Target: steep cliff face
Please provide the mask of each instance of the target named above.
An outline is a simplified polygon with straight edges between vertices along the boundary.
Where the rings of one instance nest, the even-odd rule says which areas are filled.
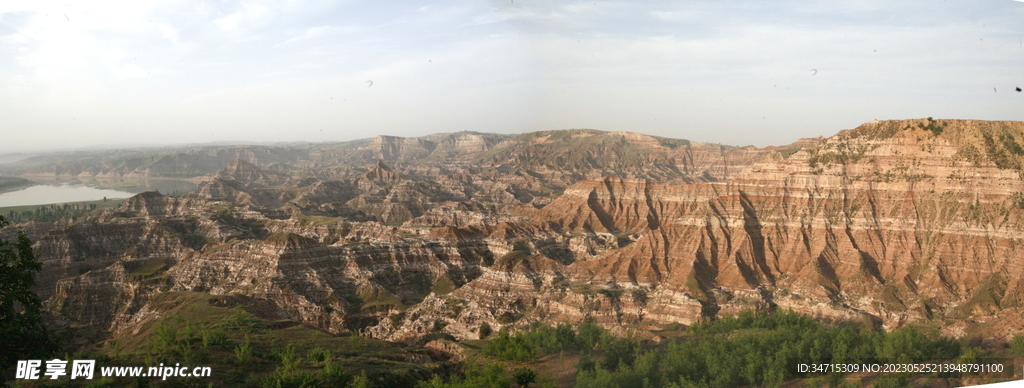
[[[496,294],[491,284],[518,284],[481,277],[460,290],[466,299],[531,299],[519,313],[533,319],[548,319],[553,313],[574,321],[590,315],[611,322],[635,322],[641,320],[689,322],[749,308],[788,308],[826,318],[870,317],[889,329],[908,322],[935,320],[944,324],[967,321],[970,325],[1018,316],[1021,298],[1022,228],[1020,161],[1023,152],[1015,140],[1024,137],[1024,127],[1019,123],[917,121],[873,122],[801,149],[775,153],[737,174],[731,181],[665,186],[642,180],[612,177],[576,183],[543,209],[523,213],[563,236],[616,241],[611,249],[552,272],[550,281],[542,280],[509,295]],[[994,336],[1010,335],[1006,324]],[[986,144],[985,150],[971,149],[972,144]]]
[[[599,178],[603,176],[616,176],[624,178],[643,178],[664,183],[684,183],[727,179],[747,165],[758,159],[764,151],[751,147],[741,148],[657,137],[628,132],[605,132],[593,130],[565,130],[536,132],[521,135],[480,156],[479,162],[531,170],[533,174],[566,182],[575,181],[581,178]]]
[[[282,183],[286,179],[279,174],[265,171],[250,162],[243,159],[235,159],[228,164],[225,168],[216,174],[217,178],[224,180],[236,181],[246,185],[272,186]]]
[[[45,266],[37,289],[65,319],[124,336],[157,311],[148,300],[165,290],[245,295],[273,308],[275,315],[334,332],[359,331],[390,340],[413,340],[440,330],[461,339],[477,339],[482,322],[496,329],[539,321],[576,322],[591,316],[611,328],[627,324],[680,322],[686,324],[749,308],[788,308],[827,319],[857,318],[888,328],[928,320],[954,335],[980,331],[1000,339],[1020,331],[1024,223],[1024,123],[935,120],[876,121],[825,139],[803,139],[789,146],[761,149],[728,147],[635,134],[581,130],[541,132],[516,136],[461,133],[410,139],[384,137],[317,155],[319,159],[348,161],[316,172],[306,167],[262,169],[255,163],[233,162],[183,199],[145,192],[127,201],[117,210],[55,224],[24,224]]]
[[[416,243],[396,241],[389,244],[377,243],[344,243],[329,246],[293,233],[279,231],[262,242],[227,243],[203,249],[184,259],[167,272],[173,280],[172,290],[203,291],[219,295],[242,294],[273,301],[297,321],[334,332],[343,332],[358,328],[362,320],[375,320],[378,312],[415,303],[436,289],[459,287],[478,275],[487,254],[485,247],[470,243]]]
[[[394,228],[371,222],[361,223],[332,218],[301,217],[284,220],[269,219],[243,205],[224,209],[222,202],[208,202],[198,199],[174,199],[152,192],[137,195],[117,208],[72,224],[42,225],[27,228],[44,269],[37,278],[37,290],[52,311],[69,323],[92,328],[108,335],[129,335],[160,314],[150,301],[154,295],[169,291],[203,292],[218,295],[244,294],[278,311],[279,319],[288,319],[337,333],[359,329],[388,315],[388,311],[414,305],[433,292],[448,292],[479,276],[482,267],[494,261],[486,242],[469,239],[403,239]]]

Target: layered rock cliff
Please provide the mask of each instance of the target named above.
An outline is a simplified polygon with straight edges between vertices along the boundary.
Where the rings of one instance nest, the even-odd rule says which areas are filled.
[[[1004,338],[1019,331],[1021,291],[1022,191],[1020,159],[1024,154],[1016,140],[1024,137],[1022,123],[912,120],[870,123],[819,142],[803,142],[800,149],[779,149],[727,181],[679,185],[654,184],[648,180],[613,177],[578,182],[542,209],[523,211],[573,251],[577,261],[567,266],[548,266],[543,270],[517,266],[487,273],[451,295],[468,301],[504,301],[490,310],[525,320],[577,320],[593,316],[606,323],[690,322],[750,308],[787,308],[828,319],[867,319],[889,329],[910,322],[934,321],[954,335],[978,330],[993,338]],[[577,241],[582,237],[591,242],[611,242],[584,256]]]
[[[37,288],[53,311],[71,322],[95,327],[110,335],[128,335],[158,311],[149,298],[167,290],[246,295],[270,307],[268,314],[336,332],[358,331],[384,339],[413,341],[439,331],[462,339],[478,338],[482,322],[495,329],[537,322],[576,322],[591,317],[610,327],[675,322],[688,323],[750,308],[789,308],[825,319],[861,319],[889,329],[910,322],[931,322],[953,335],[981,332],[994,339],[1019,332],[1024,201],[1022,123],[926,119],[873,122],[828,138],[804,139],[784,147],[736,148],[635,134],[581,130],[540,132],[516,136],[461,133],[410,139],[388,137],[316,150],[285,165],[250,159],[224,162],[227,167],[206,177],[195,192],[178,199],[144,192],[114,210],[54,224],[24,224],[44,265]]]

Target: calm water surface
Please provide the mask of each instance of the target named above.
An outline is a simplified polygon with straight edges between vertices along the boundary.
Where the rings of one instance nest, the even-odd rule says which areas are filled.
[[[66,185],[38,185],[15,191],[0,194],[0,207],[46,204],[85,201],[100,200],[104,198],[128,198],[134,194],[123,191],[99,189],[82,185]]]
[[[188,182],[172,181],[134,181],[132,182],[113,182],[102,182],[102,184],[115,186],[115,188],[105,189],[98,188],[99,182],[94,182],[87,184],[80,182],[63,183],[53,182],[38,182],[39,184],[15,191],[0,193],[0,207],[48,204],[85,201],[101,200],[105,197],[109,199],[128,198],[140,192],[151,190],[158,190],[165,194],[177,191],[189,191],[195,188],[195,185]]]

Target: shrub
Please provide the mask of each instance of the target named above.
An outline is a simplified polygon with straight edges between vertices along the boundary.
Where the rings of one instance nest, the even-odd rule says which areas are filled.
[[[536,381],[537,376],[537,372],[531,369],[525,368],[517,368],[512,374],[513,381],[522,388],[526,388],[530,384]]]
[[[1015,192],[1012,198],[1013,204],[1016,208],[1020,209],[1024,209],[1024,193],[1020,192]]]
[[[1014,336],[1010,342],[1010,348],[1012,352],[1024,354],[1024,335],[1019,334]]]
[[[480,324],[479,333],[479,337],[480,339],[484,339],[494,332],[493,331],[491,327],[488,322],[484,322]]]
[[[252,351],[250,345],[250,341],[248,336],[246,336],[244,342],[240,344],[234,348],[234,352],[236,360],[239,364],[244,364],[248,362],[252,355]]]
[[[302,358],[297,355],[295,351],[295,344],[289,344],[284,351],[280,352],[279,355],[281,362],[279,369],[285,372],[291,372],[295,370],[302,361]]]
[[[473,363],[466,366],[465,374],[453,376],[446,383],[440,376],[436,375],[430,380],[422,381],[416,385],[417,388],[475,388],[479,387],[498,388],[510,388],[511,386],[507,371],[499,364],[494,364],[484,365]]]
[[[331,353],[328,350],[318,347],[309,351],[307,358],[309,361],[319,364],[323,364],[332,357]]]
[[[483,346],[482,350],[485,355],[495,357],[501,360],[512,361],[531,361],[537,359],[536,350],[529,343],[519,336],[511,336],[505,328],[499,331],[497,337],[489,341]]]
[[[688,328],[690,335],[670,342],[665,346],[643,351],[635,340],[612,337],[602,332],[597,348],[602,359],[597,359],[592,355],[583,355],[577,365],[577,387],[701,386],[710,387],[753,386],[779,386],[787,380],[799,377],[793,369],[786,366],[791,359],[814,359],[832,363],[847,361],[869,362],[886,359],[916,362],[927,360],[956,360],[962,353],[958,343],[931,335],[910,327],[904,327],[889,333],[858,330],[848,325],[826,325],[787,310],[770,313],[747,311],[738,315],[723,317],[715,321],[699,323]],[[894,377],[877,383],[884,387],[900,387],[907,383],[907,379]],[[836,374],[828,378],[840,382],[843,376]],[[1018,346],[1024,348],[1023,338]],[[581,338],[584,327],[579,328]]]
[[[225,345],[229,342],[230,338],[223,330],[217,329],[218,330],[206,331],[204,329],[203,336],[203,342],[204,346],[211,346],[216,345],[221,346]]]

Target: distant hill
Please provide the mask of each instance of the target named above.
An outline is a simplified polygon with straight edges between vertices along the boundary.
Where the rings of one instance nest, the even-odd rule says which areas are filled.
[[[238,146],[209,146],[163,149],[148,148],[117,150],[63,152],[38,155],[0,166],[0,172],[11,175],[58,177],[136,177],[194,178],[215,173],[233,160],[241,159],[261,168],[295,172],[347,167],[361,167],[381,159],[397,167],[432,165],[447,169],[479,168],[528,170],[540,174],[557,174],[563,185],[587,177],[610,175],[647,178],[662,182],[689,182],[725,179],[740,166],[753,162],[762,151],[751,147],[741,148],[650,136],[626,132],[606,132],[595,130],[561,130],[536,132],[514,135],[467,132],[437,134],[416,138],[384,136],[341,143],[299,144],[275,146],[246,145]]]
[[[661,342],[660,325],[690,325],[747,310],[788,309],[826,321],[852,321],[880,331],[918,323],[942,334],[995,348],[1024,331],[1024,179],[1024,122],[916,119],[871,122],[829,137],[801,139],[784,147],[733,147],[624,132],[569,130],[507,135],[464,132],[409,138],[384,136],[344,143],[280,146],[198,147],[151,154],[139,150],[40,156],[19,164],[27,174],[193,177],[198,189],[177,199],[152,192],[129,198],[120,207],[53,223],[19,223],[33,239],[43,268],[37,277],[37,290],[54,313],[72,324],[93,329],[97,339],[129,337],[154,319],[154,296],[171,291],[244,296],[273,320],[296,322],[329,332],[420,344],[435,340],[476,341],[482,330],[525,329],[537,322],[578,324],[586,321],[641,338]],[[149,263],[160,269],[144,276],[131,274]]]

